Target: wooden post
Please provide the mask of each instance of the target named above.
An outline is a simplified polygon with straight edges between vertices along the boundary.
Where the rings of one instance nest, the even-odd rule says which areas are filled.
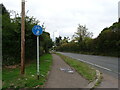
[[[25,71],[25,0],[22,0],[22,13],[20,14],[22,14],[21,27],[21,75],[24,75]]]

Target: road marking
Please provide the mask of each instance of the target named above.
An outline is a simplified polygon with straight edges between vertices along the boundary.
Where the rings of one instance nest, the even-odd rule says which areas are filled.
[[[73,56],[68,56],[74,59],[78,60],[85,63],[92,65],[105,70],[116,73],[116,74],[120,75],[120,72],[119,71],[117,72],[107,68],[93,63],[80,59],[72,57]],[[63,53],[63,55],[64,55],[64,54]]]
[[[93,63],[80,59],[75,58],[71,56],[70,55],[71,58],[76,59],[85,63],[98,67],[108,71],[112,71],[112,70],[107,68]]]
[[[95,64],[95,66],[106,70],[111,71],[112,71],[112,70],[102,66],[98,65]]]

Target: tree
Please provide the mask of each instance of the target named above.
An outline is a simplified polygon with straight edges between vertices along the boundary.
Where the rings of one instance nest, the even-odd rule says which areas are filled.
[[[79,24],[77,29],[77,33],[76,31],[75,34],[74,33],[73,38],[79,42],[79,43],[85,40],[86,37],[90,37],[90,39],[93,35],[93,33],[91,32],[86,31],[89,30],[85,27],[87,26],[83,26]]]
[[[69,42],[70,38],[69,40],[69,37],[64,37],[63,41],[62,39],[61,41],[61,45]]]
[[[53,44],[51,37],[50,39],[50,34],[49,33],[44,31],[42,35],[40,37],[40,47],[43,47],[43,51],[44,49],[45,53],[49,53],[49,49],[52,48]]]
[[[115,52],[113,51],[117,50],[117,46],[118,48],[117,43],[120,39],[119,36],[120,38],[120,32],[117,25],[119,24],[113,24],[113,25],[106,29],[102,29],[104,30],[102,31],[101,32],[97,38],[97,42],[98,44],[97,45],[100,52],[112,52],[110,51]]]
[[[55,42],[56,46],[60,46],[61,44],[62,37],[60,36],[58,37],[56,37]]]
[[[10,14],[3,5],[2,8],[3,8],[2,11],[3,9],[2,18],[2,47],[3,61],[3,65],[11,65],[20,63],[20,56],[21,48],[20,49],[21,42],[21,19],[20,15],[16,14],[14,18],[10,18]],[[35,60],[36,56],[36,45],[37,47],[36,43],[37,39],[36,41],[36,37],[37,36],[33,35],[32,31],[31,31],[34,25],[38,25],[39,23],[39,21],[35,19],[37,18],[26,16],[25,19],[25,37],[26,41],[25,43],[26,47],[25,49],[26,53],[25,51],[25,56],[26,60]],[[44,40],[40,39],[40,51],[41,55],[44,53],[48,53],[49,49],[52,45],[52,40],[50,39],[50,35],[49,33],[44,31],[43,36],[41,36],[43,39]],[[42,41],[42,45],[41,43]]]
[[[13,57],[14,59],[15,54],[13,52],[14,48],[15,50],[14,46],[15,48],[15,43],[12,42],[14,42],[13,38],[15,34],[14,35],[13,28],[14,28],[12,22],[11,24],[10,14],[7,10],[3,4],[0,4],[0,5],[2,9],[2,50],[3,60],[3,64],[6,63],[6,64],[9,63],[15,63],[13,62],[12,61]],[[12,52],[9,52],[10,51]]]

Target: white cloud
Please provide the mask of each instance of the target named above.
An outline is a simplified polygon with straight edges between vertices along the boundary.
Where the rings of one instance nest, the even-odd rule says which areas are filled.
[[[29,10],[29,11],[28,15],[33,16],[40,20],[42,22],[40,23],[45,22],[46,30],[46,31],[50,32],[52,39],[53,33],[54,31],[58,30],[59,34],[62,36],[72,36],[76,30],[79,23],[83,25],[86,25],[89,30],[90,31],[94,33],[94,37],[95,37],[100,33],[102,29],[111,25],[112,25],[112,23],[116,22],[118,18],[118,1],[120,0],[27,0],[26,5],[26,11]],[[6,7],[10,10],[14,10],[20,13],[21,11],[21,1],[19,0],[1,0]]]
[[[119,0],[118,7],[118,18],[120,18],[120,2]]]

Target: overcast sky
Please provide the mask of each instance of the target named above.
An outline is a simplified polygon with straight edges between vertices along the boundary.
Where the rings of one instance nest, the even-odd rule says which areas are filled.
[[[120,2],[119,0],[118,7],[118,16],[120,19]]]
[[[93,38],[97,37],[103,28],[111,26],[114,22],[118,21],[118,1],[120,0],[26,0],[26,13],[28,9],[29,11],[26,15],[33,16],[42,22],[41,23],[45,22],[46,31],[50,33],[51,34],[51,38],[53,38],[53,32],[55,32],[55,36],[61,35],[62,36],[67,36],[72,37],[72,36],[77,30],[77,28],[78,24],[85,25],[88,29],[88,31],[93,32],[94,35]],[[21,12],[21,0],[0,0],[1,4],[2,2],[8,10],[13,10],[19,13]]]

